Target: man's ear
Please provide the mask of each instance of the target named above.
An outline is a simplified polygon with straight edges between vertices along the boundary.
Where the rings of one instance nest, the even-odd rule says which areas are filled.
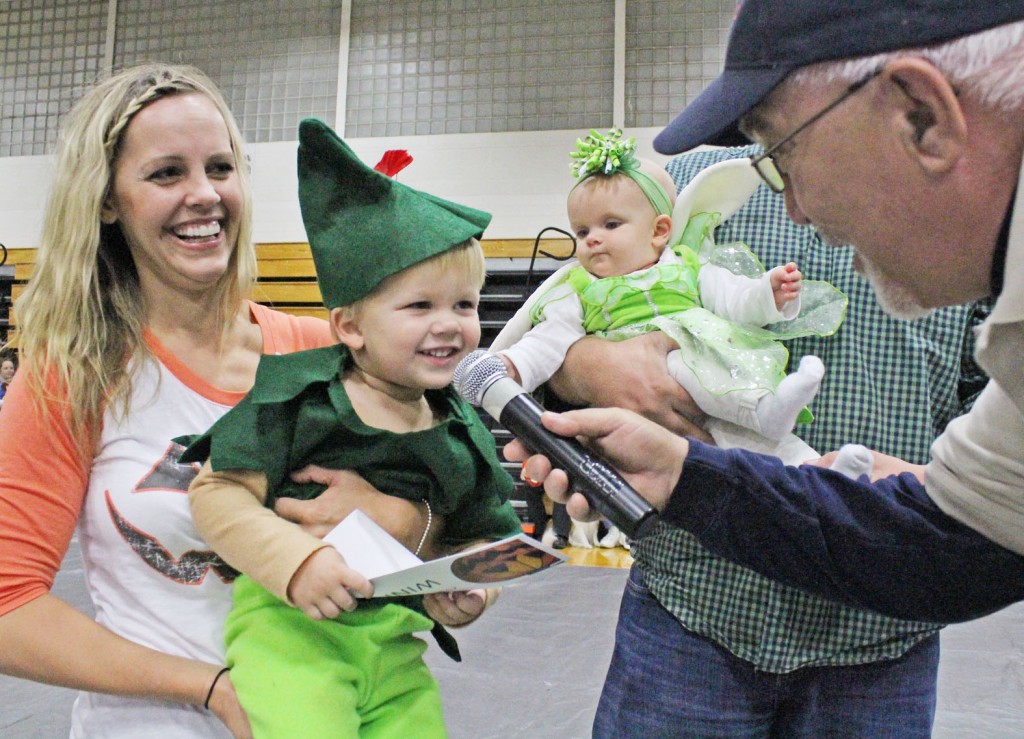
[[[670,216],[666,215],[658,215],[654,222],[653,234],[652,239],[653,245],[660,248],[667,243],[672,231],[672,220]]]
[[[329,319],[332,329],[338,341],[346,346],[351,350],[358,350],[362,348],[365,342],[363,335],[359,328],[357,312],[349,306],[330,309]]]
[[[884,74],[893,83],[890,87],[893,115],[892,120],[905,150],[927,174],[941,174],[951,169],[963,153],[967,138],[967,123],[955,89],[938,69],[923,59],[907,57],[896,59],[887,64]]]

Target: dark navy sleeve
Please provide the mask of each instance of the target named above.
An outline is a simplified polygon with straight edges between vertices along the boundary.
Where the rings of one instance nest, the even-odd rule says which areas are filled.
[[[786,467],[776,458],[739,450],[724,450],[692,440],[683,473],[663,513],[663,521],[692,532],[707,549],[776,580],[835,601],[905,619],[947,623],[971,620],[1024,599],[1024,559],[941,512],[914,475],[906,474],[872,483],[853,480],[830,470],[814,467]]]

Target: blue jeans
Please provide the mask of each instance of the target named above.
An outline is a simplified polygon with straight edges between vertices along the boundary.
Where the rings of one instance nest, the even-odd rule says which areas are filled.
[[[866,737],[929,737],[935,713],[939,639],[937,634],[924,640],[898,659],[847,667],[809,667],[782,674],[761,672],[710,640],[688,631],[654,599],[635,566],[626,585],[619,616],[614,651],[594,722],[593,739],[680,737]]]

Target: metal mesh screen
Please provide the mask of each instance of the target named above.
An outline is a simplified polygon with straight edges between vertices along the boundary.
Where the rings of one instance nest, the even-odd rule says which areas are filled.
[[[626,7],[626,56],[625,125],[629,127],[653,127],[665,125],[714,79],[722,69],[729,29],[736,7],[736,0],[694,0],[687,2],[668,0],[628,0]]]
[[[546,130],[611,125],[612,112],[614,3],[589,0],[522,0],[498,3],[489,0],[403,0],[396,2],[356,2],[353,8],[346,122],[347,136],[370,136]]]
[[[0,128],[0,156],[41,155],[49,152],[56,140],[60,122],[73,103],[98,76],[102,63],[107,21],[107,0],[55,2],[51,0],[9,0],[0,3]]]
[[[341,16],[340,2],[333,0],[191,0],[169,3],[158,0],[119,0],[114,62],[117,68],[141,61],[169,61],[192,64],[202,69],[219,85],[248,142],[295,141],[300,119],[315,116],[334,126],[337,92],[339,40]]]
[[[355,137],[604,128],[613,124],[614,0],[587,0],[354,0],[350,28],[345,135]],[[249,142],[293,141],[300,119],[314,115],[335,126],[341,27],[341,0],[179,0],[119,0],[113,58],[115,69],[147,59],[185,62],[201,67],[221,87]],[[0,3],[0,26],[6,31],[0,49],[0,156],[45,154],[53,147],[61,117],[103,69],[108,0],[12,0]],[[628,0],[626,7],[626,52],[625,127],[662,126],[720,71],[735,0]]]

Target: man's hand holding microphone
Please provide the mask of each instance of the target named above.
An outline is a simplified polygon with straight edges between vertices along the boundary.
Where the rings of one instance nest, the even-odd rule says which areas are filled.
[[[571,517],[584,521],[605,515],[631,538],[640,538],[654,528],[658,516],[679,478],[689,446],[687,440],[632,412],[620,409],[583,409],[560,414],[545,411],[507,375],[502,359],[478,349],[461,361],[453,381],[458,392],[471,404],[479,405],[517,437],[505,449],[506,459],[524,462],[523,478],[543,483],[545,491],[554,501],[566,503]]]
[[[560,413],[544,412],[540,420],[545,428],[557,435],[576,438],[617,470],[625,481],[658,510],[662,511],[681,474],[683,464],[689,448],[688,441],[631,411],[615,408],[591,408]],[[541,454],[534,454],[518,439],[505,446],[504,455],[509,461],[524,461],[523,473],[525,477],[543,483],[544,490],[554,501],[565,503],[571,517],[584,521],[600,517],[584,495],[573,491],[569,477],[565,471],[554,467],[549,459]]]

